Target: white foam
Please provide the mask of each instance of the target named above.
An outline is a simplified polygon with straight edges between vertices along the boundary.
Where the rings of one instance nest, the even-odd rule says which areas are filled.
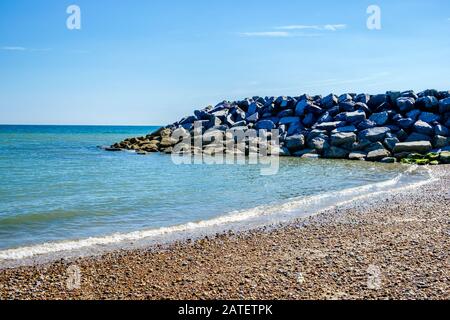
[[[428,171],[431,178],[402,186],[396,189],[392,187],[398,186],[403,174],[400,174],[393,179],[381,182],[344,190],[302,198],[294,199],[282,204],[261,206],[248,210],[232,212],[229,214],[208,220],[188,223],[181,225],[148,230],[137,231],[128,233],[120,233],[102,237],[93,237],[85,239],[48,243],[0,251],[0,262],[30,258],[42,255],[85,249],[95,246],[105,246],[154,238],[176,233],[183,233],[222,226],[225,228],[229,225],[236,224],[255,219],[276,219],[278,215],[291,218],[314,214],[343,204],[388,192],[395,190],[413,188],[430,183],[436,180],[432,175],[431,169]],[[417,169],[417,167],[412,167],[405,173],[410,173]]]

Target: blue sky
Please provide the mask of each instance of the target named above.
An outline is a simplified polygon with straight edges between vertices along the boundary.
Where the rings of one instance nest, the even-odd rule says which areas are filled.
[[[163,124],[175,121],[194,110],[225,99],[229,100],[258,95],[285,95],[342,93],[347,91],[377,93],[389,90],[424,89],[429,88],[450,89],[450,2],[443,0],[301,1],[233,0],[229,1],[171,0],[69,0],[0,0],[0,123],[26,124]],[[368,30],[366,9],[371,3],[381,7],[382,30]],[[66,29],[67,7],[76,3],[81,9],[82,30]]]

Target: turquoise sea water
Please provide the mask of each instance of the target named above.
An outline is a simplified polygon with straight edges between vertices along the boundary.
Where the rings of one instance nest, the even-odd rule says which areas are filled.
[[[206,221],[235,212],[250,212],[255,207],[285,205],[291,201],[391,180],[406,170],[404,166],[344,161],[306,160],[291,158],[281,159],[279,174],[272,176],[261,176],[259,167],[255,165],[174,165],[169,155],[155,154],[140,156],[127,152],[106,152],[96,147],[119,141],[127,137],[145,135],[157,127],[69,126],[0,126],[0,250],[68,240],[75,240],[143,230],[149,230],[185,224],[191,222]],[[302,211],[302,205],[297,203],[296,211]]]

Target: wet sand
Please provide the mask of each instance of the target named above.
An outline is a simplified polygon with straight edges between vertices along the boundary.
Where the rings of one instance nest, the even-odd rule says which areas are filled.
[[[432,168],[438,181],[417,188],[384,195],[373,199],[355,202],[291,224],[268,229],[235,234],[231,232],[213,237],[142,250],[112,252],[99,257],[82,258],[71,261],[60,261],[44,265],[9,269],[0,271],[0,299],[450,299],[450,254],[450,166],[446,165]]]

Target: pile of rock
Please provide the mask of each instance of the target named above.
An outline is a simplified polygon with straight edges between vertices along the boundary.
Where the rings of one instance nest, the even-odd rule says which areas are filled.
[[[313,154],[318,157],[343,159],[392,162],[404,159],[403,163],[436,164],[449,162],[448,154],[450,142],[450,91],[426,90],[417,94],[413,91],[395,92],[374,95],[349,93],[338,96],[333,94],[324,97],[304,95],[296,97],[255,97],[233,102],[225,101],[214,107],[210,106],[201,110],[196,110],[194,114],[144,137],[128,139],[112,146],[110,150],[133,149],[139,153],[156,152],[172,153],[175,147],[180,141],[179,136],[195,136],[194,123],[200,123],[202,132],[214,135],[224,135],[231,130],[278,130],[280,143],[279,152],[281,156],[309,157]],[[212,147],[207,143],[201,151],[192,148],[192,152],[204,152]],[[221,146],[214,146],[216,153],[226,149]],[[208,143],[213,143],[214,139],[209,139]]]

